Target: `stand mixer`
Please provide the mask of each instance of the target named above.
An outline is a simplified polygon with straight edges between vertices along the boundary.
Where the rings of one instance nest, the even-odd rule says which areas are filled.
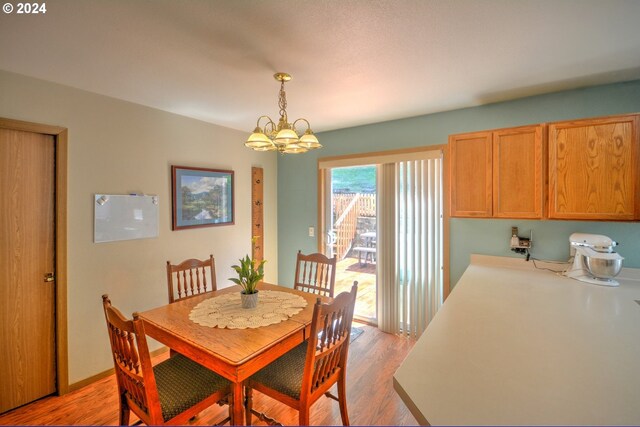
[[[608,286],[618,286],[619,282],[613,279],[621,271],[623,257],[612,250],[618,244],[608,236],[582,233],[574,233],[569,237],[570,245],[570,254],[574,256],[574,260],[572,266],[563,273],[566,276],[581,281],[594,284]]]

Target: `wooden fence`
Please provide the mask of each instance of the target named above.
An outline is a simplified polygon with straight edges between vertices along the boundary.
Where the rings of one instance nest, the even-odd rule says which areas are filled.
[[[334,218],[338,218],[344,211],[354,198],[358,197],[358,203],[356,207],[359,216],[370,217],[376,217],[376,194],[350,193],[345,193],[343,194],[334,194],[333,196]]]
[[[351,193],[353,194],[333,194],[334,218],[338,218],[334,223],[333,229],[335,236],[334,249],[335,253],[340,260],[346,256],[350,249],[356,236],[358,217],[362,216],[367,217],[376,217],[376,198],[375,194]]]

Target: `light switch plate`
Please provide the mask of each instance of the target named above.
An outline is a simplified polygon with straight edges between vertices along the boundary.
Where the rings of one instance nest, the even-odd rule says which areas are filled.
[[[308,232],[309,237],[314,237],[315,235],[315,231],[314,227],[309,227]]]

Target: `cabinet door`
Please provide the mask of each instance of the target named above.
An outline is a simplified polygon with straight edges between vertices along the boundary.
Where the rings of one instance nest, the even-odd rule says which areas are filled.
[[[458,217],[492,217],[492,169],[491,165],[492,159],[491,131],[465,134],[453,135],[449,136],[450,164],[450,186],[451,206],[450,215]]]
[[[633,115],[612,117],[556,123],[549,125],[549,217],[563,219],[630,220],[639,218],[638,175],[638,115]]]
[[[543,126],[537,125],[498,130],[493,133],[493,216],[505,218],[525,218],[538,219],[543,217],[545,177],[543,166],[544,153]]]

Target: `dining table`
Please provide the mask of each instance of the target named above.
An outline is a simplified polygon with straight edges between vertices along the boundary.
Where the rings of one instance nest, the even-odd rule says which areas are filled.
[[[186,356],[226,378],[232,382],[234,406],[233,404],[232,425],[242,425],[244,421],[244,397],[243,382],[252,375],[304,341],[308,338],[315,304],[318,298],[323,302],[330,302],[331,298],[300,291],[287,287],[261,282],[258,286],[259,291],[266,290],[297,294],[308,302],[299,312],[278,323],[265,326],[240,329],[205,326],[197,323],[190,319],[190,314],[196,306],[209,299],[232,293],[239,293],[242,288],[237,285],[198,295],[139,313],[139,317],[143,322],[145,334],[174,350]]]

